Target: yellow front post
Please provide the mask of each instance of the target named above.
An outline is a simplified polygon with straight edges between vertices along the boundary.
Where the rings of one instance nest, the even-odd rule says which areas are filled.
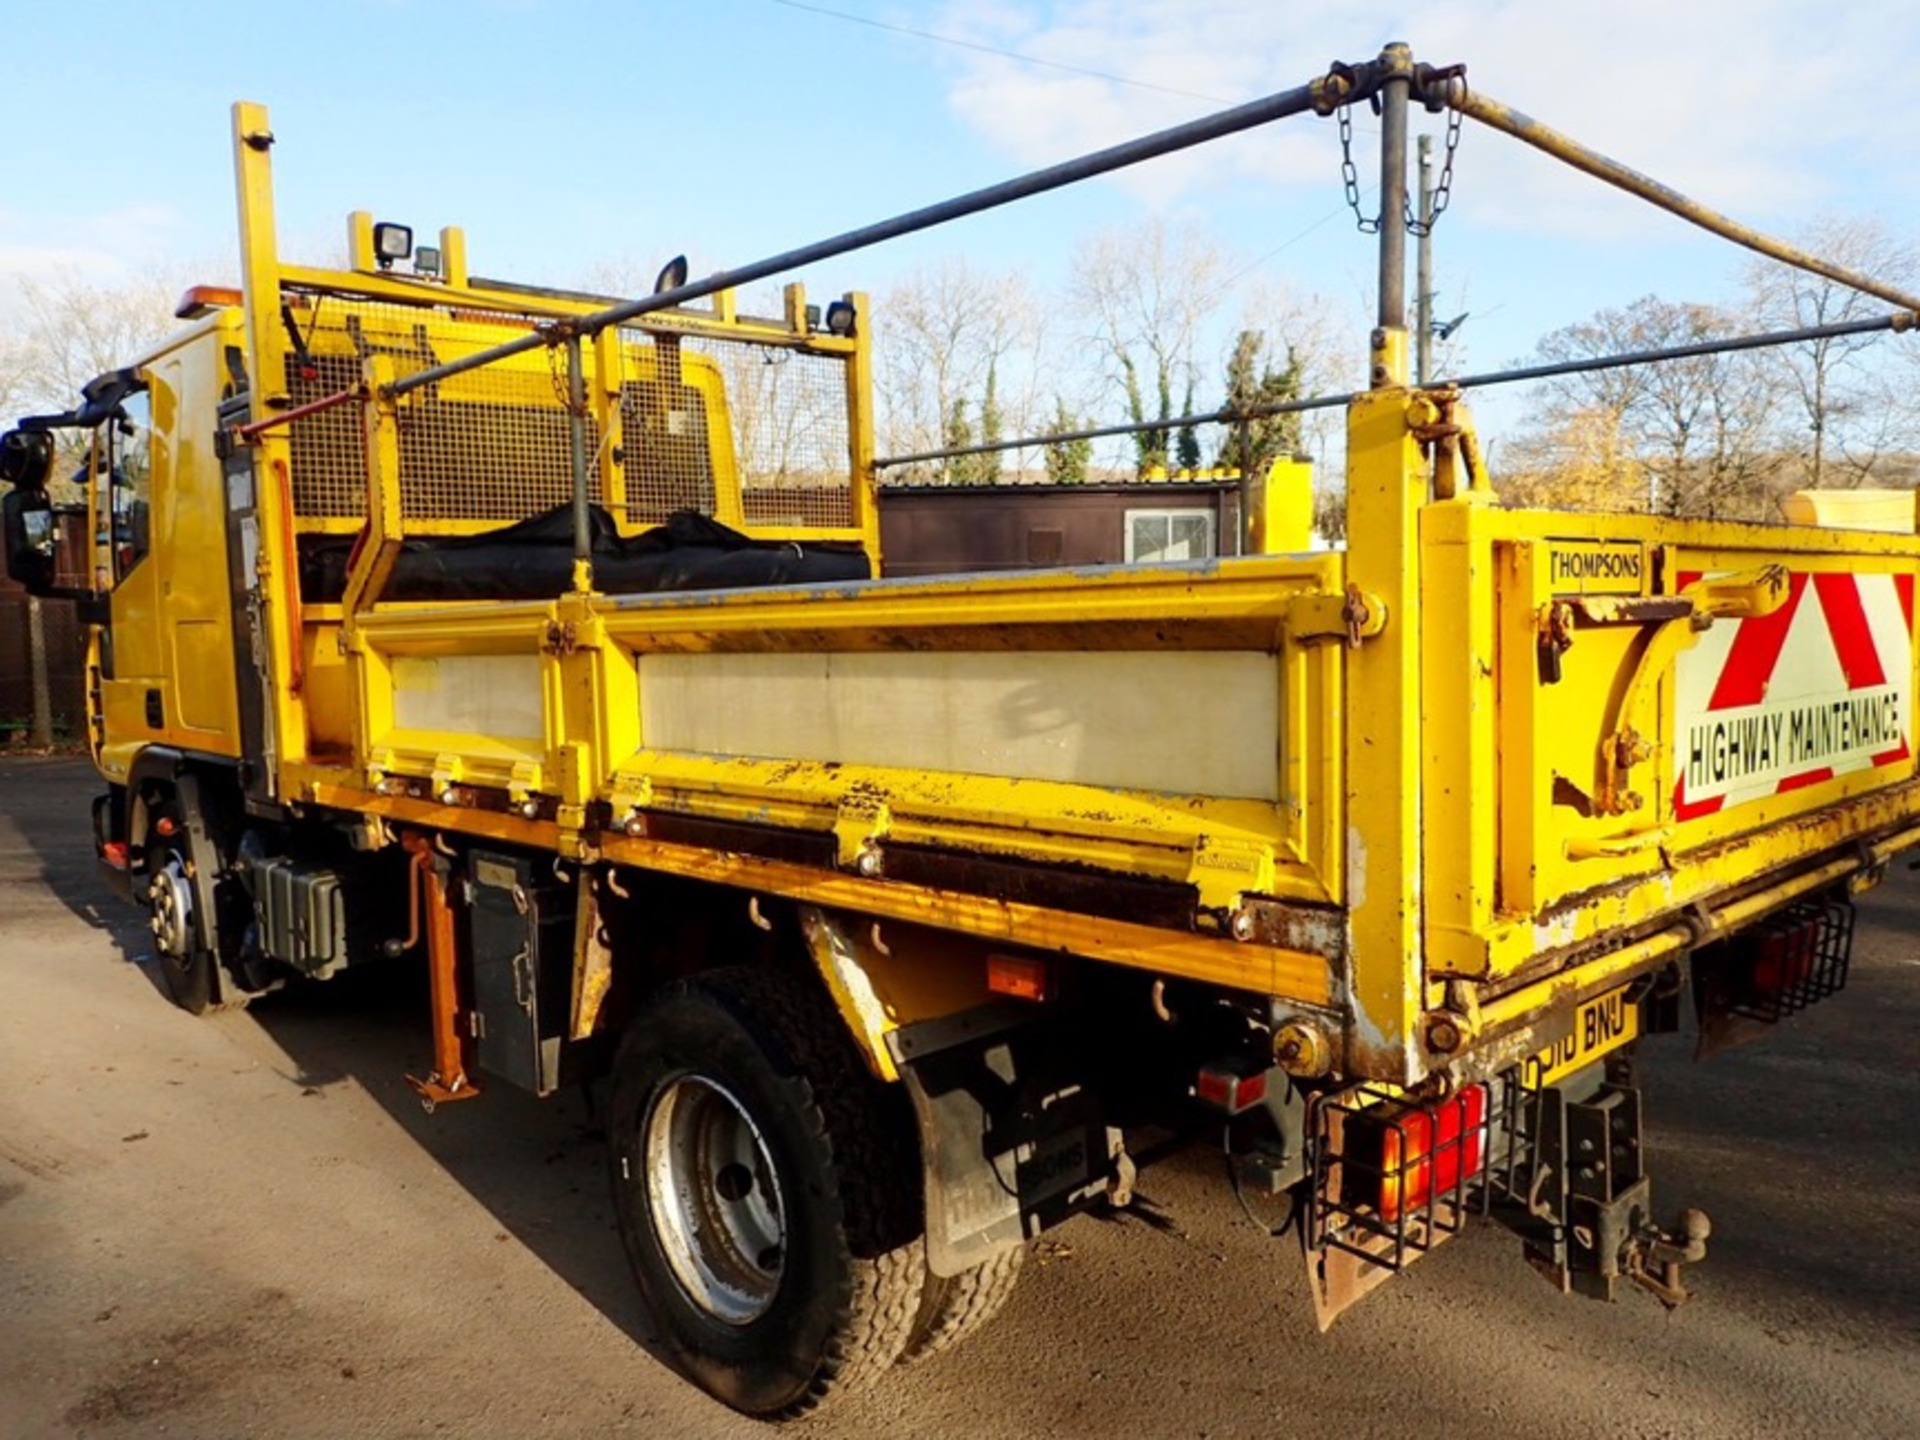
[[[265,721],[270,754],[260,757],[271,793],[279,790],[278,765],[307,758],[306,706],[295,701],[295,660],[303,641],[291,619],[298,609],[296,558],[291,552],[292,526],[288,440],[284,430],[270,430],[261,435],[254,465],[255,503],[262,537],[254,582],[259,586],[263,642],[268,673]],[[281,284],[270,160],[274,139],[266,106],[244,100],[233,105],[236,192],[240,232],[250,398],[249,419],[256,424],[279,412],[287,400],[281,310]]]
[[[1409,405],[1426,402],[1406,387],[1406,332],[1384,328],[1376,333],[1373,362],[1382,384],[1355,400],[1348,414],[1348,583],[1385,608],[1385,628],[1347,655],[1345,729],[1347,787],[1346,874],[1351,945],[1346,988],[1353,1016],[1345,1071],[1353,1076],[1411,1084],[1425,1072],[1416,1036],[1420,1010],[1421,834],[1419,515],[1427,494],[1423,456],[1409,428]]]

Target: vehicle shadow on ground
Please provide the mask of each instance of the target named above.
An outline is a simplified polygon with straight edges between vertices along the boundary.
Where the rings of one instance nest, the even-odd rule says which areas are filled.
[[[515,1239],[657,1360],[667,1357],[638,1297],[615,1225],[606,1168],[603,1082],[574,1086],[543,1099],[482,1075],[477,1098],[427,1109],[406,1077],[430,1070],[428,985],[424,971],[410,962],[383,962],[320,984],[300,984],[254,1002],[247,1014],[292,1061],[291,1082],[320,1090],[351,1081],[500,1223],[502,1239]]]
[[[486,1082],[480,1098],[426,1112],[404,1077],[430,1069],[428,986],[423,968],[404,960],[350,970],[325,983],[296,983],[251,1003],[245,1014],[288,1057],[283,1078],[303,1093],[352,1082],[378,1103],[409,1136],[500,1223],[502,1236],[517,1240],[657,1359],[665,1357],[639,1300],[613,1220],[597,1094],[576,1087],[542,1101],[502,1082]],[[88,807],[103,785],[86,760],[0,758],[0,806],[39,860],[44,885],[70,913],[108,939],[121,959],[136,965],[155,988],[155,1004],[169,1003],[151,964],[152,939],[144,910],[116,891],[93,852]]]
[[[1757,1036],[1753,1042],[1695,1063],[1687,1036],[1649,1045],[1645,1069],[1657,1191],[1665,1208],[1698,1203],[1718,1191],[1724,1198],[1710,1254],[1774,1278],[1785,1288],[1814,1296],[1844,1286],[1849,1305],[1894,1332],[1920,1337],[1920,1250],[1861,1245],[1863,1222],[1905,1225],[1920,1178],[1920,1155],[1908,1140],[1920,1124],[1920,893],[1920,881],[1901,872],[1860,904],[1884,940],[1857,950],[1843,991]],[[1738,1185],[1727,1186],[1724,1159],[1731,1153],[1743,1155]],[[1824,1214],[1830,1223],[1808,1225],[1808,1211]]]
[[[303,1092],[350,1085],[366,1095],[498,1224],[496,1240],[520,1244],[655,1361],[672,1369],[671,1358],[643,1306],[616,1228],[607,1174],[602,1084],[572,1087],[543,1099],[482,1075],[475,1099],[427,1109],[406,1078],[431,1069],[428,984],[424,971],[409,962],[381,962],[322,983],[303,982],[252,1002],[246,1013],[291,1062],[285,1078]]]
[[[110,940],[121,959],[136,965],[162,998],[165,992],[150,966],[152,939],[145,912],[113,888],[94,852],[90,826],[91,802],[105,787],[90,761],[66,756],[0,758],[0,781],[7,788],[0,805],[41,861],[43,884],[72,914]]]

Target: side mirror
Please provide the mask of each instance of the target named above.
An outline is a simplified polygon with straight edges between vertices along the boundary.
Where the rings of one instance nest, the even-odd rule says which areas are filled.
[[[46,430],[17,428],[0,435],[0,484],[10,485],[21,491],[45,491],[53,465],[55,449],[51,435]]]
[[[44,490],[17,489],[0,498],[0,535],[3,539],[8,574],[32,594],[44,596],[52,592],[54,586],[58,528],[51,500]]]

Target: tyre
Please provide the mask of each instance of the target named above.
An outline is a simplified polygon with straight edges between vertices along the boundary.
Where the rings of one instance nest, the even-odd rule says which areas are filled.
[[[1024,1247],[1016,1247],[975,1268],[949,1278],[925,1274],[919,1310],[900,1364],[911,1365],[951,1350],[999,1315],[1014,1291],[1025,1254]]]
[[[148,850],[148,904],[154,941],[153,968],[164,991],[176,1006],[198,1016],[215,1007],[214,955],[204,942],[205,929],[197,913],[198,903],[186,853],[180,845],[156,834]]]
[[[826,996],[810,976],[757,967],[719,971],[669,987],[635,1019],[616,1060],[609,1125],[611,1176],[619,1227],[641,1290],[664,1341],[684,1374],[724,1403],[753,1416],[788,1419],[871,1384],[904,1353],[919,1313],[924,1275],[917,1148],[905,1096],[869,1075]]]

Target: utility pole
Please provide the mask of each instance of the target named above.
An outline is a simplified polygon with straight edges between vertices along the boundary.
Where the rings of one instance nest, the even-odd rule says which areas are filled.
[[[1432,307],[1434,296],[1433,288],[1431,231],[1433,219],[1434,187],[1432,137],[1429,133],[1417,136],[1419,204],[1416,297],[1416,383],[1424,386],[1431,379],[1431,352],[1433,333]]]

